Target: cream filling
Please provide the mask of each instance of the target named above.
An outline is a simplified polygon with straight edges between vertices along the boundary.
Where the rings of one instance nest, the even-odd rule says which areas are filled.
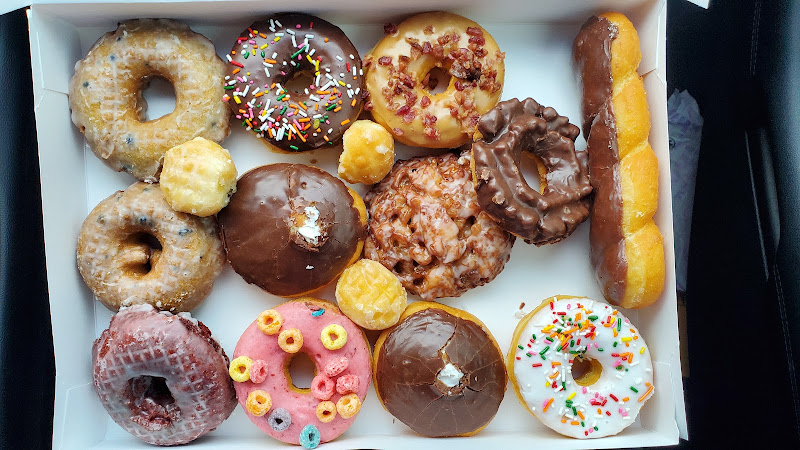
[[[297,232],[308,242],[313,245],[316,245],[322,233],[318,223],[319,215],[319,211],[314,206],[304,207],[306,219],[303,225],[297,229]]]
[[[461,371],[452,364],[448,362],[443,369],[441,369],[437,376],[437,379],[449,388],[457,386],[460,382],[464,375]]]

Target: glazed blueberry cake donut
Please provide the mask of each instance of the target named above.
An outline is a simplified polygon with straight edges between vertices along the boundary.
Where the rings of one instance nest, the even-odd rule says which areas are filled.
[[[115,311],[121,307],[144,303],[148,303],[160,309],[174,312],[191,310],[206,298],[211,291],[215,279],[221,272],[225,262],[225,255],[215,217],[203,218],[172,210],[158,184],[153,185],[138,181],[123,191],[116,192],[98,204],[83,222],[77,244],[77,264],[84,281],[101,303]]]
[[[164,19],[140,19],[122,22],[116,30],[105,34],[92,47],[84,58],[75,64],[75,73],[69,84],[69,99],[73,122],[85,136],[92,151],[112,169],[127,172],[141,180],[151,182],[157,181],[164,154],[168,149],[199,136],[220,143],[229,133],[229,112],[221,99],[223,92],[224,63],[217,55],[212,42],[180,22]],[[173,84],[175,95],[175,108],[173,112],[153,120],[146,120],[147,104],[142,93],[150,80],[155,77],[162,78]]]
[[[304,14],[284,13],[254,23],[242,32],[227,57],[228,73],[225,79],[226,94],[223,98],[241,125],[263,141],[289,152],[311,150],[339,143],[345,130],[356,120],[362,108],[362,68],[359,53],[340,28],[318,17]]]
[[[545,425],[559,433],[575,438],[598,438],[618,434],[632,423],[644,404],[654,392],[652,363],[649,349],[635,326],[617,310],[606,304],[580,297],[556,296],[543,301],[541,305],[525,316],[516,327],[506,362],[510,377],[520,403]],[[584,366],[581,374],[576,373],[576,366]]]

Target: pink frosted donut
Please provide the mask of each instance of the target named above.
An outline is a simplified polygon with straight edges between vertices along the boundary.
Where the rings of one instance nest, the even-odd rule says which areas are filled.
[[[333,303],[311,298],[303,298],[282,304],[261,314],[244,332],[237,344],[230,369],[239,401],[249,417],[262,431],[281,441],[310,448],[335,439],[350,427],[364,400],[371,380],[371,360],[369,346],[361,329],[340,312]],[[294,355],[300,352],[305,353],[315,364],[315,377],[310,388],[298,388],[292,383],[288,368]]]

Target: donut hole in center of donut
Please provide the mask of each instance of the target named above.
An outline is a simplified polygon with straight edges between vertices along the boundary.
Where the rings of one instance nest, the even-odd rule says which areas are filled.
[[[576,358],[573,362],[571,369],[572,375],[576,383],[581,386],[589,386],[598,381],[602,372],[602,365],[597,360],[585,358]]]
[[[423,77],[421,81],[422,86],[429,94],[434,95],[442,93],[446,91],[449,85],[451,77],[447,70],[441,67],[433,66]]]
[[[125,392],[129,407],[133,416],[143,421],[142,425],[149,429],[156,430],[169,426],[176,417],[177,409],[175,405],[175,400],[170,391],[165,378],[155,376],[143,375],[128,380]]]
[[[157,76],[145,81],[142,90],[142,96],[145,101],[144,107],[142,113],[144,116],[144,121],[153,121],[174,112],[176,104],[176,97],[174,87],[169,81],[161,77]]]
[[[308,70],[299,70],[283,85],[285,89],[293,93],[305,95],[305,90],[308,89],[310,90],[315,81],[314,73]]]
[[[122,253],[121,258],[123,265],[131,269],[132,272],[139,275],[146,275],[151,271],[157,260],[162,250],[162,246],[157,237],[152,234],[145,232],[137,232],[128,237],[125,242],[126,248]]]
[[[302,352],[298,352],[287,360],[285,370],[288,383],[291,388],[296,391],[302,393],[310,393],[310,389],[313,380],[316,375],[316,365],[306,353]]]
[[[522,152],[519,163],[517,165],[524,180],[531,188],[536,190],[541,194],[546,184],[546,170],[540,158],[530,152]]]

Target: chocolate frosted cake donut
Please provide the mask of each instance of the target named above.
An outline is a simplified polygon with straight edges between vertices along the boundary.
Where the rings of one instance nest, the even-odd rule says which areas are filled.
[[[247,281],[273,294],[288,297],[301,295],[327,285],[360,256],[366,231],[366,213],[362,199],[341,181],[321,169],[300,164],[273,164],[258,167],[244,174],[237,182],[237,191],[231,198],[229,205],[218,214],[227,256],[232,268]]]
[[[530,243],[538,245],[554,243],[566,238],[588,217],[591,191],[586,152],[575,152],[574,142],[581,130],[551,108],[543,106],[529,98],[523,101],[513,99],[502,102],[479,119],[478,128],[481,138],[472,145],[472,167],[477,197],[481,207],[506,230]],[[518,167],[523,150],[531,152],[546,171],[541,192],[528,185]]]
[[[487,328],[475,317],[464,311],[431,302],[419,302],[409,305],[398,324],[382,333],[375,345],[373,370],[377,395],[387,411],[418,433],[429,437],[468,436],[476,434],[493,419],[504,396],[507,378],[502,352]]]
[[[477,201],[469,168],[469,155],[446,154],[439,156],[420,157],[397,162],[389,174],[365,196],[370,215],[369,235],[365,244],[365,257],[378,261],[393,272],[410,293],[419,295],[425,300],[458,296],[470,289],[488,283],[500,273],[509,259],[514,237],[500,228],[480,207]]]
[[[225,99],[236,118],[259,138],[285,151],[305,151],[332,145],[340,141],[345,130],[355,121],[362,109],[362,68],[359,53],[340,28],[317,17],[304,14],[284,13],[254,23],[241,33],[227,58],[228,64]]]

